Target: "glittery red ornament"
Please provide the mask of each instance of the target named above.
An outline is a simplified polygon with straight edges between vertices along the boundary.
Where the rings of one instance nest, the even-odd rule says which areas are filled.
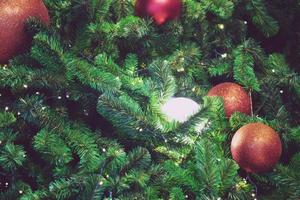
[[[248,172],[255,173],[267,172],[273,168],[275,164],[279,161],[282,151],[282,146],[281,141],[277,133],[270,127],[261,123],[251,123],[244,126],[237,131],[234,136],[231,143],[231,151],[233,159],[237,162],[239,166]]]
[[[251,101],[250,97],[246,91],[239,85],[234,83],[226,82],[217,85],[211,89],[208,93],[208,96],[219,96],[223,98],[224,102],[224,107],[226,116],[229,117],[235,112],[239,112],[250,115],[251,113]]]
[[[136,1],[135,10],[137,15],[141,17],[149,16],[153,18],[157,25],[161,25],[170,20],[176,19],[180,16],[182,4],[181,0],[138,0]]]
[[[48,25],[50,22],[48,11],[44,4],[42,0],[0,0],[0,64],[4,64],[8,62],[8,60],[19,54],[23,52],[30,46],[31,40],[30,36],[26,33],[25,26],[26,22],[29,17],[35,17],[39,19],[43,22]]]

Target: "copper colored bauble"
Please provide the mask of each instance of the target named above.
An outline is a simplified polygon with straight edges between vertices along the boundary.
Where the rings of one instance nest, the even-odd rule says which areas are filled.
[[[208,93],[208,96],[217,96],[222,97],[224,101],[224,105],[225,113],[228,118],[235,112],[239,112],[250,115],[251,113],[251,101],[250,97],[246,91],[239,85],[234,83],[226,82],[217,85],[211,89]]]
[[[266,172],[272,169],[275,164],[279,161],[282,151],[282,146],[281,141],[278,135],[275,130],[268,126],[261,123],[251,123],[244,126],[237,131],[234,136],[231,143],[231,151],[233,159],[237,162],[239,166],[248,172],[253,173],[259,173]]]
[[[157,25],[161,25],[170,20],[176,19],[180,16],[182,4],[181,0],[138,0],[136,1],[135,10],[137,15],[141,17],[145,17],[147,16],[152,17],[155,22]]]
[[[0,0],[0,64],[4,64],[8,62],[8,60],[19,54],[23,52],[30,46],[31,40],[30,36],[26,33],[25,26],[27,20],[31,17],[35,17],[39,19],[44,23],[48,25],[50,22],[48,11],[44,4],[42,0]]]

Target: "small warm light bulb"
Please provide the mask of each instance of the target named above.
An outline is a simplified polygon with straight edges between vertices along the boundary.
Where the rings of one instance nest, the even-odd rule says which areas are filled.
[[[180,68],[176,71],[180,72],[184,72],[186,70],[183,68],[184,67]]]
[[[224,24],[218,24],[218,28],[222,30],[226,27],[225,26]]]
[[[221,55],[222,58],[226,58],[227,57],[227,53],[225,53]]]

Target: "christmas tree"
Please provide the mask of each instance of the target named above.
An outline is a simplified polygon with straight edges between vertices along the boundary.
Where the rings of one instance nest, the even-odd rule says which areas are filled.
[[[7,0],[0,0],[0,189],[0,200],[89,200],[93,199],[128,200],[165,200],[197,200],[300,199],[300,77],[300,0],[163,0]]]

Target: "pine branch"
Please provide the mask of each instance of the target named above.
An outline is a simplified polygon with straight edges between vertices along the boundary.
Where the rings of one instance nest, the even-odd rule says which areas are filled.
[[[253,46],[254,45],[252,40],[247,40],[249,41],[245,41],[243,45],[239,46],[233,53],[235,58],[234,63],[234,76],[235,80],[242,84],[242,85],[255,91],[260,91],[260,86],[258,82],[257,78],[254,72],[254,63],[255,61],[253,55],[250,53]]]
[[[255,25],[259,28],[266,37],[271,37],[277,34],[279,30],[279,26],[278,22],[273,19],[268,13],[263,1],[261,0],[250,0],[248,6],[247,4],[247,8],[252,14],[252,20]]]
[[[26,154],[22,146],[11,144],[7,143],[0,152],[1,152],[0,157],[0,166],[4,169],[8,171],[13,171],[17,169],[18,167],[22,166],[26,158]]]
[[[234,8],[234,4],[232,1],[220,0],[214,0],[212,1],[206,0],[201,2],[203,7],[207,9],[209,11],[215,14],[221,18],[226,19],[228,19],[232,15]]]
[[[7,112],[0,112],[0,128],[7,127],[12,124],[16,122],[16,119],[13,113]]]
[[[53,132],[44,129],[39,132],[34,138],[33,145],[36,151],[40,152],[40,153],[45,155],[46,159],[49,158],[50,162],[54,164],[63,166],[65,164],[69,162],[73,159],[72,156],[71,150],[69,148],[61,138]]]
[[[100,92],[108,92],[112,93],[117,91],[121,87],[121,83],[119,79],[111,74],[111,73],[106,72],[91,65],[91,64],[84,60],[76,57],[73,55],[69,54],[65,56],[64,61],[67,67],[67,76],[70,81],[74,80],[75,78],[79,80],[82,84],[87,85],[96,90]]]

